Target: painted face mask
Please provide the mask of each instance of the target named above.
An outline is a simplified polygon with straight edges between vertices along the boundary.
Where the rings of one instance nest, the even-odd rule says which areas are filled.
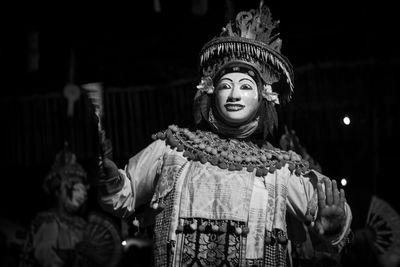
[[[87,199],[87,190],[86,186],[82,183],[81,182],[77,182],[72,185],[72,186],[67,183],[63,183],[60,188],[59,201],[61,201],[65,209],[69,212],[75,212],[77,211],[83,206]]]
[[[238,125],[247,121],[255,115],[261,102],[255,80],[250,76],[244,73],[238,72],[232,72],[224,75],[219,79],[216,85],[215,97],[216,101],[216,108],[220,116],[229,124]]]

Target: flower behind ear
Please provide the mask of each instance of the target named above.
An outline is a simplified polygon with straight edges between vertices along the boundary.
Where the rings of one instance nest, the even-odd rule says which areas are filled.
[[[279,94],[275,92],[272,91],[272,86],[267,84],[263,86],[262,93],[263,99],[264,97],[267,101],[272,102],[275,104],[280,104],[279,99]]]
[[[212,78],[209,76],[203,76],[199,85],[197,85],[197,88],[200,92],[208,94],[212,94],[214,92],[214,88]]]

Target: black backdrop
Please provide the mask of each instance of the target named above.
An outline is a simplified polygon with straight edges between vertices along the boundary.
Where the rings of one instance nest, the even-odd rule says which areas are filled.
[[[323,172],[330,177],[339,180],[344,177],[350,181],[346,189],[348,199],[354,208],[355,218],[354,225],[361,224],[365,218],[371,195],[377,194],[399,208],[396,198],[396,189],[393,185],[397,175],[396,164],[399,160],[398,143],[400,116],[397,110],[397,100],[394,96],[397,89],[394,80],[399,69],[399,62],[357,61],[359,62],[329,62],[317,65],[309,65],[296,71],[296,87],[293,99],[288,105],[278,107],[280,122],[278,129],[269,140],[277,146],[285,125],[295,130],[302,144],[307,150],[322,166]],[[0,165],[3,176],[3,190],[1,203],[7,214],[19,220],[27,220],[37,208],[45,205],[40,186],[44,176],[53,162],[55,153],[60,149],[64,141],[68,141],[79,160],[89,171],[89,175],[94,175],[97,146],[96,121],[88,99],[83,93],[76,103],[74,117],[68,118],[66,114],[67,100],[60,94],[47,94],[47,95],[23,97],[9,97],[1,101],[0,112],[4,127],[1,140],[2,151]],[[112,141],[114,148],[114,158],[120,167],[124,166],[128,159],[151,142],[151,134],[165,128],[170,124],[188,126],[192,124],[192,103],[197,79],[194,77],[157,86],[117,87],[105,87],[105,122],[108,136]],[[350,116],[352,123],[347,127],[341,121],[344,115]],[[378,82],[376,77],[386,77]]]
[[[219,33],[222,26],[237,11],[256,7],[259,1],[208,1],[208,10],[203,16],[193,12],[191,1],[161,1],[161,12],[156,12],[151,1],[136,2],[132,7],[96,5],[88,9],[72,5],[62,10],[34,7],[23,13],[19,6],[14,13],[10,10],[11,19],[2,18],[0,25],[3,39],[0,45],[0,71],[2,80],[0,105],[1,141],[0,169],[2,174],[1,212],[7,217],[26,222],[34,212],[48,205],[40,187],[43,178],[64,141],[68,139],[79,160],[90,170],[96,153],[95,125],[87,100],[82,96],[75,106],[75,116],[71,119],[66,118],[66,101],[62,96],[62,89],[69,77],[71,49],[75,54],[74,81],[78,84],[95,81],[103,82],[106,95],[106,121],[107,131],[114,144],[116,161],[122,167],[128,158],[149,143],[151,134],[173,123],[184,125],[191,124],[191,105],[197,81],[197,56],[202,44]],[[282,52],[290,59],[295,68],[295,94],[291,103],[279,109],[280,126],[272,140],[275,144],[285,124],[296,130],[301,142],[320,163],[325,174],[334,179],[348,178],[349,183],[346,189],[348,199],[356,215],[354,219],[355,226],[362,226],[372,194],[378,194],[399,209],[395,184],[397,176],[399,121],[397,106],[397,78],[399,71],[399,42],[396,37],[397,9],[384,1],[373,5],[344,1],[320,2],[265,1],[271,8],[274,18],[281,20],[280,29],[283,42]],[[340,122],[345,113],[352,118],[352,124],[347,127]],[[38,69],[31,70],[28,63],[38,55]],[[38,35],[39,43],[36,49],[31,37]]]

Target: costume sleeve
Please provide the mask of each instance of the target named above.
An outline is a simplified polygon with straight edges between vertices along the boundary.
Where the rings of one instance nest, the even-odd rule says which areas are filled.
[[[130,159],[124,170],[119,169],[120,177],[119,185],[117,184],[107,192],[104,191],[100,193],[100,203],[104,209],[120,217],[126,217],[133,213],[136,208],[150,201],[152,197],[159,172],[160,173],[163,162],[163,157],[167,147],[164,141],[158,139]]]
[[[290,175],[288,182],[288,211],[294,214],[301,222],[305,222],[305,216],[308,209],[311,211],[311,215],[316,219],[318,210],[318,198],[316,185],[318,181],[321,181],[325,176],[313,170],[304,176],[300,176]],[[345,220],[339,233],[331,236],[325,236],[326,239],[330,241],[332,245],[336,246],[340,250],[344,246],[347,241],[347,237],[351,231],[350,228],[352,220],[352,214],[349,205],[345,202]]]
[[[40,266],[51,267],[64,266],[64,262],[59,257],[56,252],[57,246],[57,238],[59,231],[59,227],[56,220],[52,219],[45,219],[37,226],[37,230],[33,233],[32,238],[32,244],[34,252],[34,256]]]

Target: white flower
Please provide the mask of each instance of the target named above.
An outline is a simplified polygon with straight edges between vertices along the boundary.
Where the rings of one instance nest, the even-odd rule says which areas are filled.
[[[213,94],[214,90],[213,82],[210,76],[206,76],[201,78],[201,81],[199,85],[197,85],[197,89],[203,93],[212,94]]]
[[[263,88],[262,93],[263,98],[264,98],[268,101],[272,102],[276,104],[280,104],[279,103],[278,93],[272,91],[272,89],[271,85],[266,84]]]

